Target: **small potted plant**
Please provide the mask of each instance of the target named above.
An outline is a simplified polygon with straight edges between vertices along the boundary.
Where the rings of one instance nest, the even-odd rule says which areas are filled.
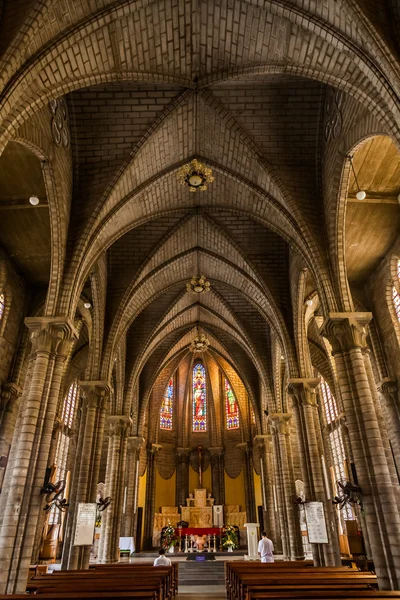
[[[164,530],[162,534],[162,547],[167,551],[171,553],[175,552],[174,551],[174,546],[177,544],[178,540],[175,534],[175,528],[169,523],[167,527]]]
[[[238,548],[239,546],[237,531],[235,526],[227,524],[222,530],[221,547],[226,548],[228,552],[233,552],[233,550]]]

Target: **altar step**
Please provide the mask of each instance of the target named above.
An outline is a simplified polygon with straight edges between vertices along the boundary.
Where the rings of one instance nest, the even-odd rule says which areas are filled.
[[[224,586],[225,584],[224,566],[225,566],[223,561],[208,561],[206,562],[184,561],[179,563],[179,569],[178,586]]]

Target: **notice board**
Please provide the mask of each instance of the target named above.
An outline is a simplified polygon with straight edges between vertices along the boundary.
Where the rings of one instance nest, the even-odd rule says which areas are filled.
[[[324,512],[323,502],[309,502],[304,504],[308,536],[309,543],[320,543],[318,544],[328,543],[328,537]]]
[[[73,546],[91,545],[93,544],[94,530],[96,521],[97,505],[94,503],[78,503],[77,515],[74,542]]]

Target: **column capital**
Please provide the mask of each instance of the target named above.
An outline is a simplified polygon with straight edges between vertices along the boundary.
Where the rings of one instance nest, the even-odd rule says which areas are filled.
[[[260,449],[264,449],[266,444],[270,443],[271,437],[271,433],[266,433],[268,434],[260,434],[256,435],[253,439],[254,444],[258,446]]]
[[[79,335],[75,327],[73,320],[68,317],[62,316],[56,317],[26,317],[25,323],[30,332],[30,337],[33,353],[40,351],[43,352],[53,353],[55,352],[63,356],[67,357],[72,344],[78,339]]]
[[[251,449],[249,443],[247,442],[241,442],[243,443],[236,444],[237,449],[238,448],[245,453],[249,453]]]
[[[163,447],[162,445],[154,443],[153,443],[148,446],[148,451],[152,454],[157,454]]]
[[[287,389],[288,393],[293,396],[299,405],[309,405],[313,406],[316,405],[316,391],[318,386],[320,382],[320,378],[293,378],[288,380]]]
[[[217,447],[209,447],[208,449],[211,454],[211,455],[220,456],[224,453],[224,447],[220,446],[215,446]]]
[[[0,410],[12,411],[15,401],[22,395],[22,387],[14,382],[8,382],[3,384],[1,389],[0,404]]]
[[[386,398],[390,398],[393,402],[398,400],[398,382],[397,378],[391,377],[384,377],[377,385],[378,389]]]
[[[289,435],[290,433],[289,422],[292,417],[292,413],[273,413],[269,415],[274,429],[277,433],[285,435]]]
[[[128,452],[130,453],[134,453],[135,451],[139,451],[145,442],[145,438],[138,436],[130,436],[127,438],[128,444]]]
[[[189,461],[189,454],[191,450],[191,448],[187,447],[177,447],[176,450],[176,459],[178,464],[187,464]]]
[[[82,380],[78,382],[78,384],[86,403],[87,408],[102,408],[107,400],[109,396],[110,392],[110,387],[108,382],[99,380],[94,381]]]
[[[366,347],[367,327],[372,318],[372,313],[368,312],[345,312],[341,313],[329,313],[320,330],[320,334],[328,340],[332,347],[332,354],[350,350],[356,348],[362,348]]]
[[[107,417],[107,422],[109,426],[109,433],[110,437],[116,435],[122,436],[126,432],[128,428],[132,423],[131,418],[123,415],[112,415]]]

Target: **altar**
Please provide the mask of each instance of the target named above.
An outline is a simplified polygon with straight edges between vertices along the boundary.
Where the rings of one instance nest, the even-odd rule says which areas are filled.
[[[225,506],[219,505],[215,505],[215,501],[205,488],[198,487],[186,500],[186,506],[180,506],[180,508],[169,506],[164,506],[160,508],[161,512],[154,514],[153,546],[156,547],[160,546],[162,529],[170,525],[175,528],[177,537],[183,538],[187,535],[194,539],[198,536],[215,536],[219,537],[221,529],[224,525],[237,525],[240,531],[240,542],[242,546],[245,541],[245,534],[244,525],[246,521],[246,512],[242,512],[239,505]],[[181,523],[187,523],[188,527],[177,527]]]
[[[194,490],[194,498],[192,494],[186,499],[187,507],[181,506],[181,520],[189,523],[189,528],[209,528],[213,526],[213,510],[214,500],[211,496],[211,494],[207,495],[206,489],[202,488]]]

